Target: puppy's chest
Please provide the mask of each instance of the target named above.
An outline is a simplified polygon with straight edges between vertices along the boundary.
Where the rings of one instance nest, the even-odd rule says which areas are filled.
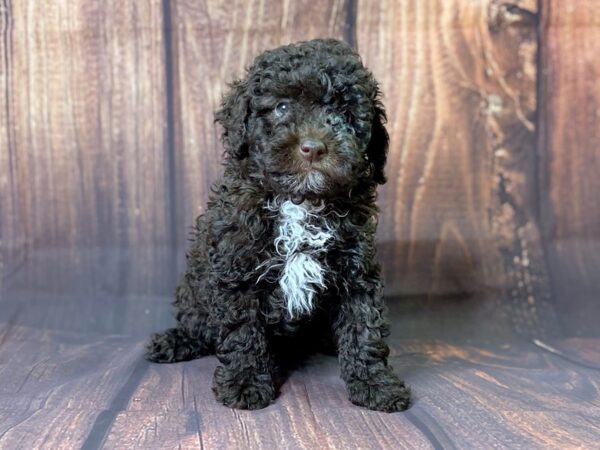
[[[327,254],[339,240],[335,224],[323,212],[323,207],[315,206],[307,202],[297,205],[290,201],[284,201],[277,209],[276,219],[277,223],[274,241],[279,276],[278,283],[284,298],[284,306],[290,318],[310,313],[314,308],[317,295],[326,288],[329,277],[329,270],[326,259]]]

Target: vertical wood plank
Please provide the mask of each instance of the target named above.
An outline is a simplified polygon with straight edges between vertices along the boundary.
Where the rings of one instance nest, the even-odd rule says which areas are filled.
[[[224,2],[214,1],[199,2],[183,0],[172,3],[173,44],[176,129],[175,133],[178,230],[177,235],[181,248],[185,248],[189,230],[194,219],[203,209],[208,196],[210,186],[220,175],[223,150],[219,137],[220,131],[214,123],[214,112],[218,107],[227,83],[242,76],[244,70],[261,51],[287,43],[319,37],[331,37],[342,38],[346,30],[347,6],[345,0],[311,1],[270,1],[260,0]]]
[[[165,149],[165,80],[162,9],[158,1],[109,1],[105,2],[4,0],[1,6],[0,130],[1,244],[5,258],[4,276],[18,269],[19,260],[25,265],[11,281],[19,286],[57,292],[78,290],[118,293],[129,291],[147,292],[164,287],[169,258],[166,154]]]
[[[380,195],[380,203],[385,207],[380,223],[380,240],[386,244],[382,256],[386,262],[388,286],[399,293],[424,294],[464,291],[470,281],[478,279],[487,284],[497,284],[498,254],[489,254],[488,212],[492,201],[492,167],[491,146],[485,125],[485,106],[490,93],[481,88],[476,78],[485,67],[482,58],[483,44],[480,40],[481,27],[485,24],[485,3],[429,1],[393,1],[372,2],[362,1],[358,2],[357,35],[358,49],[381,83],[389,118],[388,129],[391,141],[387,172],[389,181]]]
[[[358,49],[381,82],[388,110],[391,141],[388,170],[389,182],[379,199],[384,208],[380,228],[380,239],[386,244],[383,252],[387,267],[386,275],[392,292],[430,295],[470,291],[483,287],[507,287],[515,308],[523,308],[522,318],[536,314],[527,303],[528,291],[540,293],[541,301],[548,303],[549,298],[544,286],[547,278],[535,215],[535,166],[536,61],[537,51],[536,25],[537,11],[535,1],[481,1],[403,1],[358,2]],[[524,256],[529,251],[531,264],[524,268],[519,262]]]
[[[568,334],[598,334],[598,320],[600,313],[600,207],[600,14],[597,1],[589,0],[570,2],[550,0],[543,2],[541,36],[541,61],[542,69],[540,91],[541,103],[539,153],[546,156],[540,165],[541,212],[558,312]]]

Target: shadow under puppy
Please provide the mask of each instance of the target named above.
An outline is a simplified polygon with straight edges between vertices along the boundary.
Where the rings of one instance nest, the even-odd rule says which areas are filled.
[[[376,186],[385,182],[384,171],[388,141],[378,84],[351,47],[337,40],[315,40],[276,48],[257,57],[243,80],[234,82],[215,118],[224,127],[223,140],[226,151],[224,176],[213,187],[206,211],[196,222],[192,246],[187,255],[187,269],[177,289],[174,302],[177,326],[153,337],[147,351],[147,359],[158,362],[177,362],[215,353],[221,364],[214,373],[213,389],[218,400],[229,407],[255,409],[266,407],[275,399],[280,357],[297,347],[318,351],[320,345],[335,348],[351,402],[371,409],[392,412],[408,408],[410,392],[387,364],[389,349],[383,339],[388,333],[380,272],[375,251],[377,212],[375,204]]]

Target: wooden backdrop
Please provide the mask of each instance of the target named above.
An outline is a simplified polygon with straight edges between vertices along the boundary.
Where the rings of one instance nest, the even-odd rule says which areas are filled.
[[[357,48],[382,85],[388,111],[391,142],[387,184],[381,191],[380,251],[390,296],[421,296],[429,306],[450,296],[489,298],[512,316],[517,327],[527,330],[552,320],[570,334],[598,333],[600,278],[600,11],[595,0],[371,0],[253,0],[249,1],[135,0],[1,0],[0,5],[0,267],[3,299],[16,291],[87,297],[163,296],[170,293],[182,264],[189,226],[204,207],[210,184],[219,176],[222,150],[212,116],[227,82],[240,75],[259,51],[292,41],[328,36],[344,39]]]

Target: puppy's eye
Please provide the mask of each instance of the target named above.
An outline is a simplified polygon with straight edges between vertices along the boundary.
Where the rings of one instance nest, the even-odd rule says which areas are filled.
[[[285,101],[278,103],[275,109],[275,113],[279,116],[282,117],[288,114],[290,109],[290,105],[288,101]]]

